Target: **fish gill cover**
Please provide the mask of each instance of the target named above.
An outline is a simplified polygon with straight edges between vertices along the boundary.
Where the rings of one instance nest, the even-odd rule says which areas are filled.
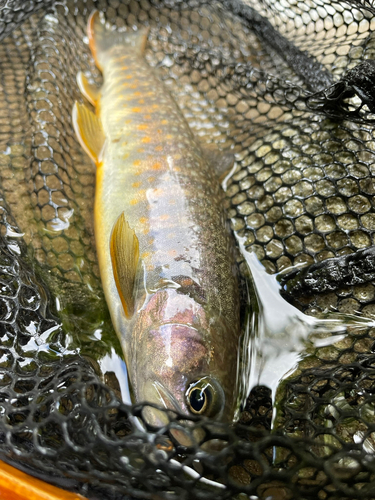
[[[76,141],[71,122],[72,102],[81,99],[75,78],[80,69],[100,83],[100,76],[89,53],[86,37],[86,20],[94,8],[104,12],[110,26],[151,27],[145,56],[171,90],[196,136],[224,151],[232,148],[236,156],[236,169],[226,183],[226,203],[232,228],[243,249],[254,252],[270,274],[279,273],[284,298],[313,317],[330,311],[370,318],[375,315],[374,258],[374,113],[375,8],[372,1],[287,0],[273,1],[198,0],[0,1],[0,173],[1,189],[0,212],[0,458],[40,478],[95,499],[158,498],[175,499],[332,499],[375,498],[375,332],[370,323],[355,327],[348,321],[347,332],[335,342],[307,342],[296,369],[281,381],[275,396],[266,387],[255,387],[247,399],[238,424],[230,426],[192,417],[191,423],[168,411],[170,423],[162,430],[139,426],[145,405],[128,406],[120,401],[125,392],[119,344],[113,331],[101,289],[93,239],[94,169]],[[249,271],[241,258],[238,262],[245,281]],[[250,315],[256,316],[257,304],[252,301]]]

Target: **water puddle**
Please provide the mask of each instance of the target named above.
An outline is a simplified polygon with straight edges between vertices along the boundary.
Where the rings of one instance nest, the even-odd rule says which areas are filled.
[[[274,407],[276,394],[281,382],[291,375],[296,369],[301,361],[311,352],[311,348],[317,349],[333,345],[348,337],[348,326],[352,329],[374,326],[375,322],[368,318],[327,311],[322,319],[308,316],[286,301],[280,294],[281,286],[277,280],[277,275],[269,275],[253,252],[248,252],[245,247],[245,240],[237,236],[237,240],[242,254],[245,259],[251,279],[249,293],[251,310],[246,325],[239,378],[242,405],[253,388],[260,385],[268,387],[272,392],[272,399]]]

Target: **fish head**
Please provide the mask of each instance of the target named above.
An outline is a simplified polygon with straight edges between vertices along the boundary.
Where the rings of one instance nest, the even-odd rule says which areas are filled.
[[[223,421],[233,421],[236,401],[236,384],[238,337],[231,335],[224,321],[212,321],[203,306],[190,297],[178,293],[174,290],[164,290],[156,293],[143,310],[139,312],[132,336],[132,358],[129,367],[129,376],[134,398],[138,402],[145,401],[190,416],[204,416]],[[167,414],[149,406],[146,411],[148,423],[156,426],[165,425],[168,421]],[[231,342],[231,337],[237,337],[237,342]]]

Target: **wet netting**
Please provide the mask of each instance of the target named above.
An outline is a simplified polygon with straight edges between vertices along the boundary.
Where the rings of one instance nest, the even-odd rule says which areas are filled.
[[[86,22],[94,7],[104,12],[108,23],[117,28],[150,26],[145,56],[171,91],[197,137],[204,143],[235,152],[236,168],[226,183],[226,204],[233,233],[248,251],[253,250],[270,275],[278,272],[284,298],[307,314],[315,316],[332,311],[375,318],[374,184],[375,166],[375,3],[371,0],[334,1],[330,0],[60,0],[0,0],[0,459],[46,481],[94,499],[265,499],[375,499],[375,330],[370,322],[347,330],[333,345],[307,344],[297,368],[282,380],[274,398],[266,387],[254,387],[241,411],[239,422],[234,426],[168,412],[169,424],[160,430],[141,423],[145,405],[128,406],[121,402],[122,380],[114,366],[123,366],[119,344],[114,333],[102,293],[93,237],[94,168],[74,137],[71,120],[73,101],[82,99],[75,80],[80,69],[100,85],[101,77],[88,50]],[[238,262],[245,282],[248,270],[241,257]]]

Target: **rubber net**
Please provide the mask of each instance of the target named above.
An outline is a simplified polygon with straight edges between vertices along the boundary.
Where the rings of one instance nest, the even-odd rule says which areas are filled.
[[[375,499],[375,331],[369,323],[358,329],[348,325],[346,335],[332,345],[307,345],[295,370],[282,380],[274,398],[266,387],[254,387],[242,409],[238,424],[229,425],[168,413],[170,425],[158,430],[141,423],[145,405],[128,406],[120,401],[123,385],[120,375],[123,361],[101,290],[93,236],[94,167],[78,145],[70,121],[74,99],[82,100],[75,79],[81,69],[99,85],[102,77],[95,67],[87,45],[86,22],[94,7],[104,12],[108,23],[116,28],[150,26],[145,58],[164,80],[200,141],[236,153],[236,167],[226,185],[226,203],[232,230],[245,249],[254,251],[269,274],[279,273],[284,298],[310,316],[333,311],[370,318],[375,315],[374,188],[375,142],[372,129],[375,118],[375,8],[373,1],[291,0],[107,0],[18,1],[0,0],[0,342],[0,458],[44,480],[95,499],[320,499]],[[248,269],[239,257],[239,266],[246,282]]]

